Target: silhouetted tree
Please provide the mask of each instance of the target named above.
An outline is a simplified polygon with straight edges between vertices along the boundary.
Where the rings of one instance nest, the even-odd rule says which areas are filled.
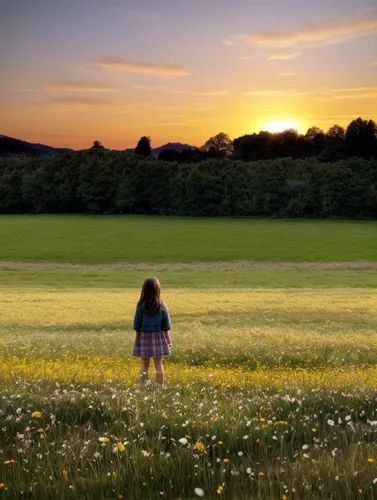
[[[233,143],[229,136],[222,132],[214,136],[207,140],[205,144],[200,148],[201,151],[207,154],[208,157],[216,158],[217,157],[223,157],[229,155],[233,152]]]
[[[100,141],[96,140],[94,140],[91,149],[93,151],[101,151],[105,150],[105,148]]]
[[[135,154],[147,157],[151,156],[151,141],[150,137],[142,136],[144,137],[141,137],[135,149]]]
[[[360,117],[351,122],[347,128],[345,139],[345,145],[348,156],[355,156],[368,159],[377,153],[377,148],[376,144],[377,138],[377,124],[372,120],[364,120]]]
[[[342,127],[336,124],[329,128],[329,129],[326,134],[326,138],[331,139],[342,139],[342,141],[345,137],[345,129]]]

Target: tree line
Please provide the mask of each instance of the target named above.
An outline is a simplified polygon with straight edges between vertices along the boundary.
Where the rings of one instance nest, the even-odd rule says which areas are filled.
[[[266,131],[242,136],[232,140],[223,132],[209,138],[200,149],[186,149],[182,152],[178,152],[172,149],[166,149],[159,154],[158,158],[161,160],[185,163],[201,161],[210,158],[219,158],[228,157],[235,160],[250,161],[288,157],[295,158],[303,158],[314,157],[323,162],[331,162],[353,157],[369,159],[377,156],[377,124],[372,120],[365,120],[359,117],[350,123],[346,129],[338,125],[331,126],[326,133],[318,127],[310,127],[305,134],[299,134],[295,129],[289,129],[279,133],[271,133]],[[145,136],[140,139],[134,153],[147,157],[151,155],[151,139]]]
[[[179,163],[160,160],[97,148],[91,151],[69,152],[61,156],[50,158],[39,157],[26,159],[14,158],[0,158],[0,213],[151,213],[167,215],[208,216],[266,216],[289,217],[354,217],[377,218],[377,159],[350,158],[331,163],[324,163],[315,158],[298,159],[292,158],[268,159],[248,162],[229,158],[212,158],[195,163]]]

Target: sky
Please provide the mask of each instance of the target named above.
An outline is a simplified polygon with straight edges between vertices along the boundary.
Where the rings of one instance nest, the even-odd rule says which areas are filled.
[[[134,147],[141,136],[151,136],[153,148],[169,142],[183,142],[198,147],[216,133],[225,132],[232,138],[262,130],[276,131],[293,126],[302,133],[314,125],[326,130],[335,123],[345,127],[353,119],[359,117],[377,120],[377,5],[375,0],[135,0],[2,0],[0,18],[0,134],[59,147],[86,148],[99,139],[107,148],[120,149]]]

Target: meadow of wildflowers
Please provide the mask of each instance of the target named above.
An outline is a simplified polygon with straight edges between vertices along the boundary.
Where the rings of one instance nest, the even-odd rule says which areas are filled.
[[[133,341],[132,320],[139,289],[23,287],[19,285],[1,288],[0,318],[0,498],[61,499],[142,499],[165,498],[177,499],[212,498],[246,499],[253,498],[287,500],[377,498],[377,288],[224,288],[214,289],[176,288],[163,291],[172,317],[173,356],[165,362],[166,385],[161,389],[152,382],[140,387],[137,383],[138,361],[130,356]]]

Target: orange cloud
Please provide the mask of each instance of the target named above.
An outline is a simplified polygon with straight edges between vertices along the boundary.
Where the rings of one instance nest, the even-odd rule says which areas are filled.
[[[287,53],[277,54],[273,54],[267,57],[267,60],[270,61],[284,60],[288,60],[299,57],[301,54],[300,52],[297,52],[293,53]]]
[[[104,98],[90,97],[68,96],[61,97],[57,97],[45,100],[42,104],[49,107],[55,105],[82,107],[83,106],[87,107],[106,106],[110,106],[126,104],[128,101],[122,101],[114,99]]]
[[[229,95],[229,91],[224,90],[220,90],[200,91],[196,91],[190,92],[192,91],[178,90],[171,90],[170,93],[194,96],[227,96]]]
[[[160,76],[186,76],[191,73],[176,65],[136,62],[113,58],[108,58],[95,62],[96,65],[102,68],[134,73],[149,74]]]
[[[76,82],[60,81],[56,81],[58,82],[53,82],[46,87],[48,91],[49,90],[57,91],[62,92],[113,92],[119,89],[107,85],[102,83],[94,82]]]
[[[273,30],[257,31],[249,34],[235,35],[228,40],[229,44],[236,45],[253,45],[274,48],[301,46],[308,48],[342,42],[363,36],[377,33],[377,13],[374,11],[371,15],[363,17],[357,14],[351,17],[329,22],[314,24],[309,24],[301,28],[279,29]]]
[[[243,95],[248,95],[262,97],[297,97],[306,96],[308,92],[301,92],[293,90],[256,90],[258,91],[243,92]]]

